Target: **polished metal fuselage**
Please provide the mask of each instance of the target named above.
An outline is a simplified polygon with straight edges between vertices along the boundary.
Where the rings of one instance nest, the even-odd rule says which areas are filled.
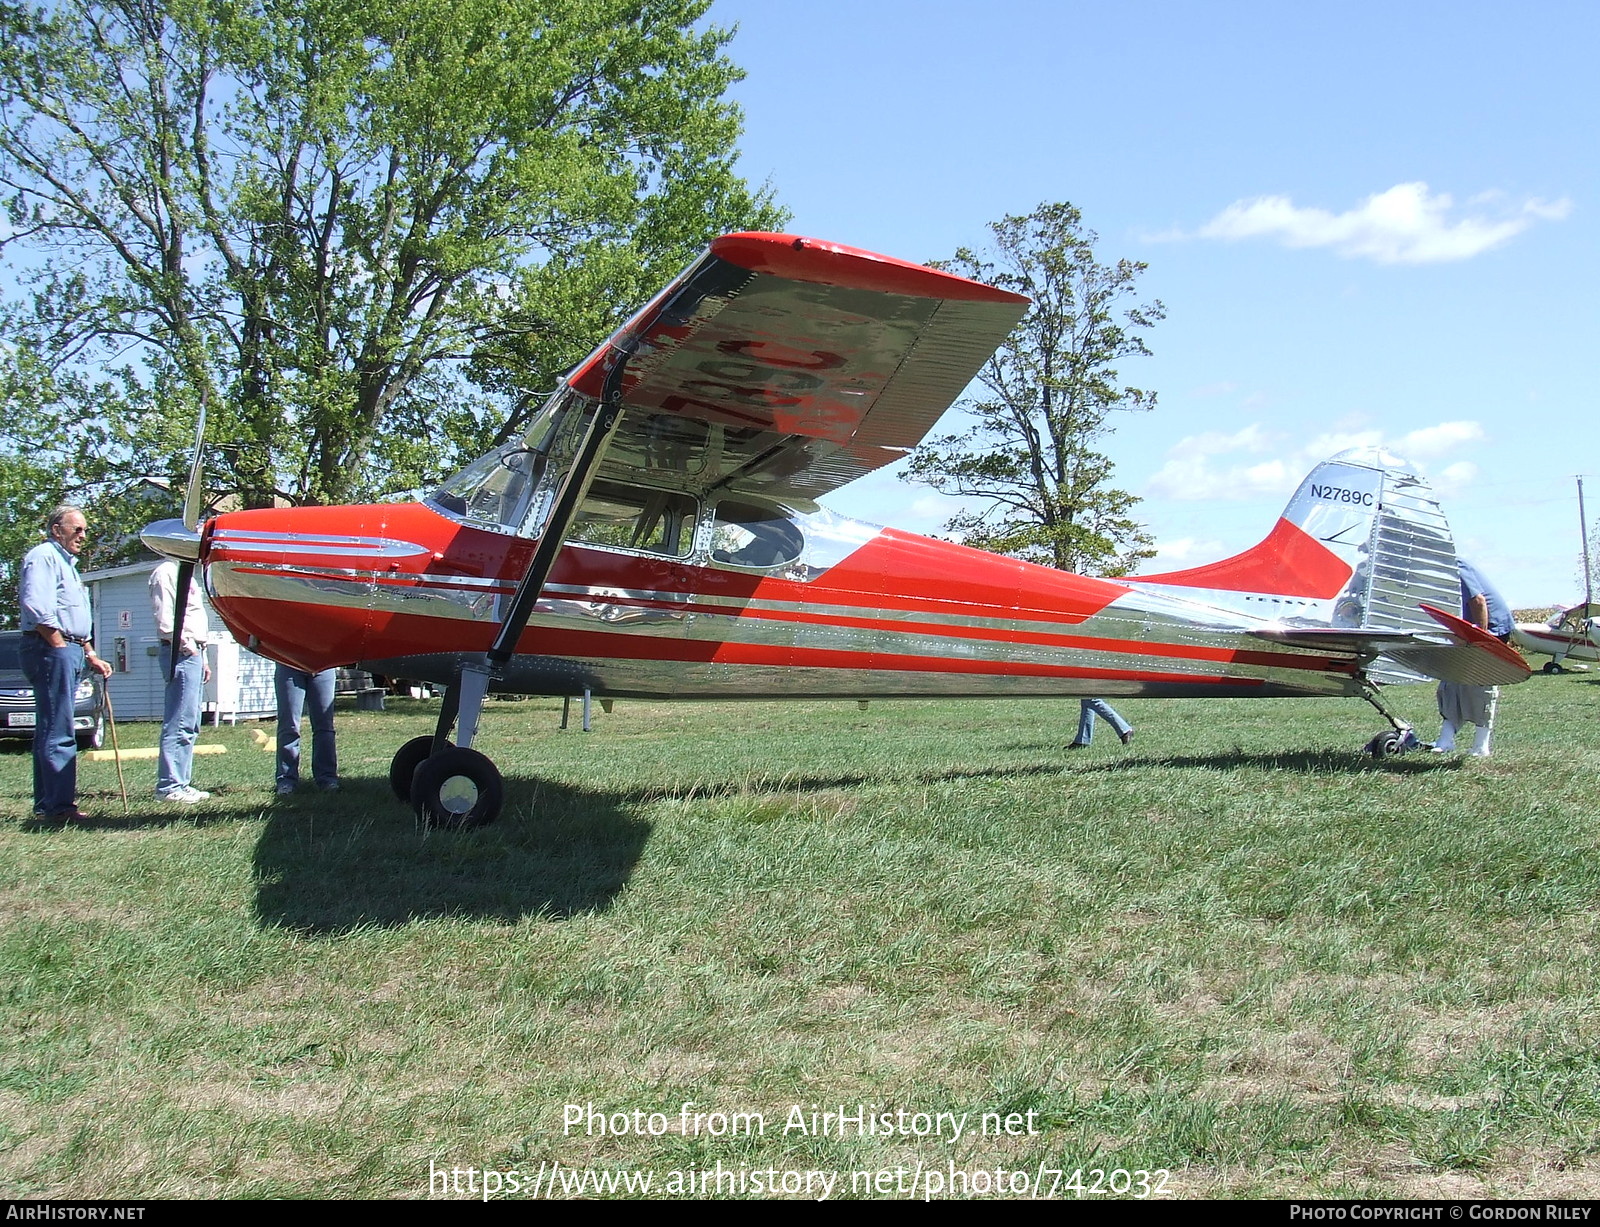
[[[682,559],[609,546],[568,543],[511,658],[493,686],[504,692],[686,698],[796,698],[950,696],[1239,696],[1359,694],[1362,687],[1353,655],[1265,642],[1250,633],[1274,621],[1112,581],[1075,576],[951,544],[858,523],[814,507],[786,513],[804,535],[804,549],[788,564],[767,570],[717,564],[711,554],[709,509]],[[270,655],[308,669],[352,662],[386,675],[449,683],[463,659],[486,651],[521,573],[530,542],[467,525],[424,504],[233,513],[219,518],[208,535],[205,574],[216,607],[235,632]]]

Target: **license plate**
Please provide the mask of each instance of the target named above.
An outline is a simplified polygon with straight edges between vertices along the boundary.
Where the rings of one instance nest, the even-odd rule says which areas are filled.
[[[13,727],[36,727],[36,713],[32,712],[23,713],[13,713],[8,716],[8,726]]]

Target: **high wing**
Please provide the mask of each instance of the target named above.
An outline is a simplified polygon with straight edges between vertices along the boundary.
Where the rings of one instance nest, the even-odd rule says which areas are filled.
[[[920,441],[1027,310],[1027,298],[939,271],[835,244],[783,234],[739,233],[716,239],[701,258],[571,373],[567,386],[597,400],[617,362],[627,362],[621,382],[622,421],[600,462],[600,473],[706,493],[715,489],[810,501],[900,457]]]

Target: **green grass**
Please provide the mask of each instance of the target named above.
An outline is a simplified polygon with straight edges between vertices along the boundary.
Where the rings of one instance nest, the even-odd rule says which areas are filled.
[[[1382,723],[1359,701],[1120,703],[1139,731],[1129,750],[1102,731],[1092,751],[1067,753],[1077,705],[1033,702],[666,705],[622,702],[589,733],[556,730],[559,702],[491,703],[479,743],[508,776],[508,811],[497,826],[467,834],[422,833],[387,791],[388,757],[403,740],[431,728],[431,704],[339,715],[344,793],[273,798],[271,760],[246,727],[204,733],[228,752],[197,760],[196,783],[217,797],[193,811],[154,802],[152,761],[128,764],[133,813],[123,818],[111,763],[83,763],[81,802],[103,817],[71,828],[31,819],[26,747],[0,746],[0,1189],[13,1196],[427,1196],[430,1167],[533,1171],[551,1163],[656,1172],[713,1167],[848,1172],[910,1169],[1169,1169],[1171,1196],[1594,1196],[1600,1189],[1600,1038],[1596,1012],[1600,681],[1570,675],[1503,691],[1495,758],[1482,762],[1417,754],[1375,765],[1357,752]],[[562,1131],[564,1104],[677,1116],[686,1100],[699,1112],[764,1112],[764,1136],[596,1136]],[[856,1107],[973,1115],[962,1140],[784,1134],[786,1113]],[[982,1112],[1034,1113],[1034,1135],[974,1136]],[[1428,734],[1432,692],[1413,687],[1390,696]],[[124,746],[154,744],[149,724],[122,728]]]

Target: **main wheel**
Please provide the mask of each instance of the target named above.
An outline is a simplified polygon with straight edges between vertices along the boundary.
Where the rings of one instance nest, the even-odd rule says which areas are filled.
[[[1563,666],[1558,662],[1552,659],[1544,664],[1542,671],[1548,675],[1558,674],[1564,672]]]
[[[412,739],[402,745],[392,759],[389,775],[391,789],[399,800],[409,803],[411,799],[411,785],[417,767],[433,752],[433,736],[421,736]]]
[[[467,829],[486,825],[498,818],[503,802],[503,780],[493,762],[477,751],[459,747],[450,747],[425,759],[416,767],[410,790],[410,799],[415,813],[422,824],[438,829]]]

